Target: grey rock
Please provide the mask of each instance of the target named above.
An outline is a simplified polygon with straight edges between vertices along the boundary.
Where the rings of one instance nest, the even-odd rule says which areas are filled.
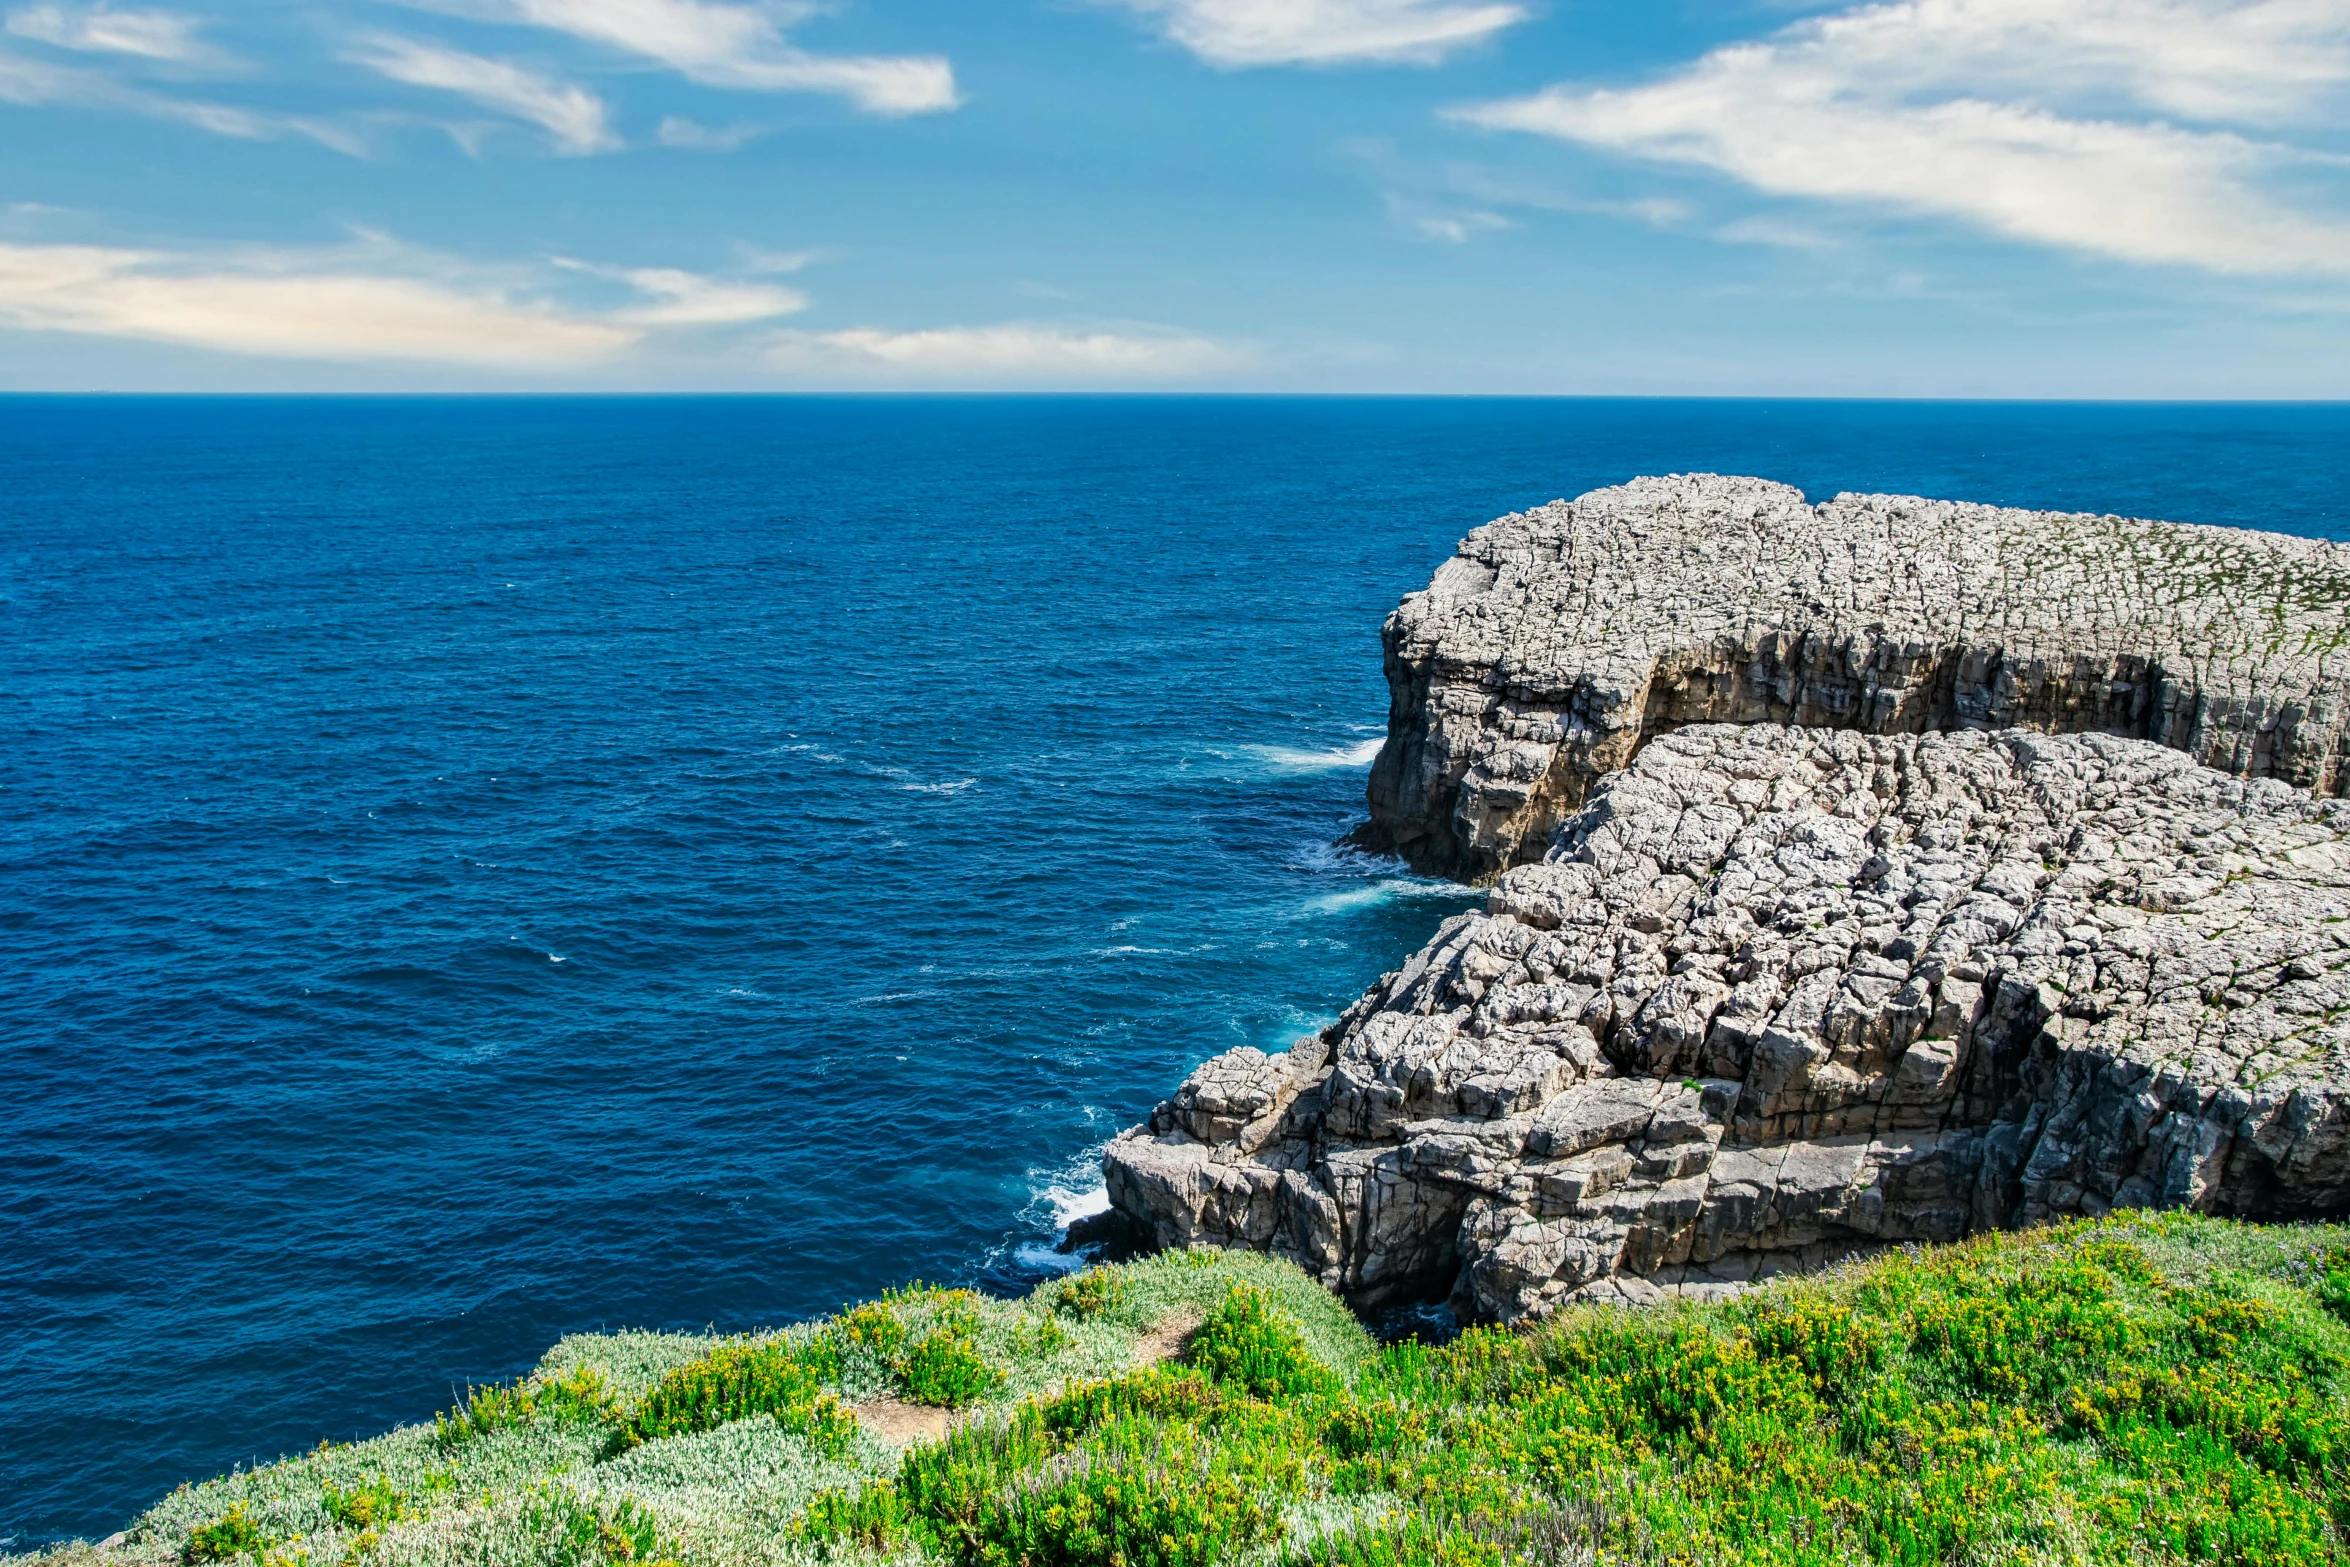
[[[1384,626],[1390,733],[1370,776],[1368,846],[1397,852],[1423,872],[1478,882],[1541,854],[1600,777],[1624,767],[1647,737],[1694,721],[1770,722],[1898,734],[1967,727],[2115,733],[2157,741],[2233,776],[2274,777],[2320,794],[2343,792],[2350,727],[2350,547],[2256,532],[1874,495],[1843,495],[1813,506],[1796,489],[1756,479],[1698,475],[1643,479],[1503,518],[1472,532],[1424,591],[1407,597]],[[1728,818],[1699,814],[1676,823],[1677,840],[1657,846],[1659,906],[1675,896],[1676,865],[1705,859]],[[1829,858],[1867,857],[1859,840],[1828,836],[1807,850]]]
[[[1365,1307],[1443,1292],[1477,1318],[1516,1320],[1573,1300],[1713,1296],[1868,1249],[2141,1205],[2273,1216],[2337,1214],[2350,1200],[2350,802],[2216,769],[2146,739],[2001,730],[1921,734],[1700,723],[1657,735],[1564,818],[1546,857],[1502,873],[1483,911],[1457,917],[1327,1030],[1283,1056],[1240,1049],[1209,1062],[1104,1157],[1112,1202],[1163,1246],[1249,1246],[1291,1258]]]

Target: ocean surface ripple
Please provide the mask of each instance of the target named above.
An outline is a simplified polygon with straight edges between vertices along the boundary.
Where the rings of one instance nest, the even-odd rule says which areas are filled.
[[[621,1325],[740,1328],[812,1315],[916,1275],[1019,1289],[1056,1265],[1055,1229],[1101,1201],[1090,1152],[1210,1053],[1310,1031],[1474,896],[1339,849],[1386,717],[1376,629],[1470,527],[1499,513],[1647,471],[1752,471],[1826,493],[1881,488],[2346,536],[2350,416],[2344,409],[1299,399],[13,399],[1,400],[0,1052],[8,1101],[0,1217],[0,1548],[110,1531],[176,1481],[427,1416],[462,1385],[518,1374],[563,1331]]]

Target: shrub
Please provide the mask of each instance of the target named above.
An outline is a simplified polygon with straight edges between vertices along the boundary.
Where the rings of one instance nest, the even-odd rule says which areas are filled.
[[[986,1362],[977,1350],[968,1331],[957,1325],[938,1328],[919,1340],[905,1358],[902,1374],[908,1397],[915,1402],[952,1409],[969,1405],[1004,1381],[1004,1374]]]
[[[618,1438],[621,1445],[711,1429],[759,1414],[770,1414],[785,1422],[803,1421],[811,1433],[833,1423],[815,1413],[827,1380],[838,1373],[838,1357],[830,1344],[821,1339],[798,1345],[772,1340],[732,1340],[668,1374],[647,1396]]]
[[[1043,1427],[1062,1443],[1120,1419],[1138,1418],[1195,1424],[1206,1423],[1218,1413],[1226,1395],[1194,1370],[1154,1367],[1117,1378],[1076,1383],[1034,1406]]]
[[[844,1457],[853,1447],[859,1428],[855,1415],[832,1394],[818,1394],[806,1407],[793,1406],[775,1411],[773,1418],[780,1429],[804,1439],[822,1455],[834,1458]]]
[[[830,1558],[843,1546],[880,1554],[893,1551],[906,1537],[911,1522],[896,1486],[885,1477],[854,1490],[833,1488],[816,1493],[790,1527],[787,1538],[814,1547],[819,1555]]]
[[[1812,1292],[1765,1294],[1740,1314],[1742,1331],[1763,1357],[1788,1359],[1801,1368],[1816,1394],[1826,1398],[1843,1391],[1856,1391],[1881,1366],[1888,1348],[1883,1327],[1860,1319],[1849,1307]]]
[[[470,1387],[458,1408],[435,1416],[435,1434],[444,1447],[458,1446],[490,1431],[520,1427],[539,1419],[560,1419],[595,1424],[618,1418],[617,1405],[600,1375],[591,1369],[579,1368],[558,1379],[525,1382],[509,1386]]]
[[[2350,1248],[2332,1247],[2319,1253],[2315,1262],[2316,1275],[2313,1292],[2321,1305],[2338,1319],[2350,1323]]]
[[[862,1356],[884,1368],[894,1366],[907,1338],[907,1328],[891,1305],[882,1302],[864,1304],[844,1312],[834,1319],[827,1331],[833,1342],[836,1358],[844,1363]]]
[[[1091,1320],[1125,1307],[1132,1299],[1132,1286],[1119,1274],[1107,1268],[1094,1267],[1067,1279],[1060,1285],[1053,1298],[1054,1309],[1077,1320]]]
[[[249,1555],[257,1557],[274,1542],[264,1533],[259,1522],[249,1514],[245,1503],[239,1502],[218,1518],[193,1530],[182,1554],[184,1562],[191,1564],[227,1561]]]
[[[1013,1351],[1024,1358],[1041,1360],[1049,1358],[1075,1342],[1074,1337],[1053,1316],[1043,1316],[1021,1322],[1015,1330],[1013,1338]]]
[[[977,1547],[968,1558],[982,1567],[1208,1567],[1279,1539],[1282,1528],[1278,1510],[1235,1478],[1201,1462],[1168,1462],[1173,1455],[1163,1451],[1123,1460],[1081,1462],[1068,1468],[1048,1467],[1040,1484],[987,1500],[976,1527]]]
[[[676,1551],[661,1538],[652,1512],[628,1499],[615,1504],[593,1503],[561,1490],[544,1489],[528,1503],[523,1516],[526,1529],[539,1536],[547,1567],[620,1567],[624,1564],[644,1564],[648,1567],[676,1567]]]
[[[1188,1354],[1189,1362],[1220,1382],[1234,1383],[1252,1396],[1276,1398],[1329,1390],[1336,1378],[1309,1353],[1294,1320],[1274,1306],[1265,1291],[1235,1283],[1194,1334]]]
[[[403,1500],[388,1478],[379,1474],[360,1481],[347,1491],[339,1489],[330,1482],[325,1485],[322,1502],[323,1509],[331,1520],[344,1527],[373,1532],[403,1517],[406,1511]]]
[[[1461,1523],[1411,1512],[1399,1518],[1320,1537],[1289,1560],[1315,1567],[1502,1567],[1513,1559],[1513,1553]]]

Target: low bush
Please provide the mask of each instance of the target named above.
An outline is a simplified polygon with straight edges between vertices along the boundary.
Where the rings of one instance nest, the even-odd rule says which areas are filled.
[[[731,1340],[669,1373],[650,1392],[616,1437],[616,1449],[672,1435],[709,1430],[756,1415],[771,1415],[788,1428],[813,1436],[834,1431],[842,1418],[824,1384],[840,1370],[836,1349],[821,1337],[798,1345],[779,1340]]]
[[[1012,1338],[1013,1352],[1025,1359],[1038,1360],[1049,1359],[1067,1349],[1076,1342],[1075,1338],[1055,1317],[1047,1315],[1023,1321],[1016,1326]]]
[[[1275,1398],[1329,1390],[1336,1379],[1309,1353],[1295,1321],[1276,1307],[1262,1290],[1235,1283],[1194,1334],[1188,1352],[1188,1361],[1218,1381],[1235,1383],[1252,1396]]]
[[[375,1475],[354,1483],[347,1491],[328,1482],[323,1489],[322,1506],[328,1518],[342,1527],[363,1531],[378,1531],[405,1515],[407,1509],[403,1498],[386,1476]]]
[[[1132,1288],[1121,1275],[1109,1268],[1095,1267],[1070,1277],[1059,1285],[1053,1295],[1054,1310],[1081,1321],[1095,1319],[1125,1307],[1132,1299]]]
[[[435,1433],[443,1448],[454,1448],[492,1431],[517,1428],[542,1419],[575,1421],[586,1424],[602,1424],[619,1418],[617,1404],[598,1373],[582,1368],[558,1378],[509,1385],[469,1388],[457,1408],[435,1416]]]
[[[977,1545],[965,1558],[981,1567],[1209,1567],[1279,1540],[1282,1529],[1278,1501],[1216,1466],[1212,1453],[1177,1449],[1171,1442],[1145,1452],[1047,1467],[1034,1481],[985,1500],[974,1529]]]
[[[969,1332],[953,1326],[936,1329],[917,1342],[904,1359],[902,1376],[907,1395],[913,1402],[954,1409],[969,1405],[993,1390],[1004,1380],[1004,1373],[989,1364],[978,1351]]]
[[[246,1556],[258,1557],[274,1542],[264,1532],[258,1520],[251,1516],[246,1505],[240,1502],[216,1519],[193,1530],[182,1553],[183,1561],[190,1564],[223,1562]]]
[[[535,1537],[543,1567],[677,1567],[675,1548],[662,1538],[653,1513],[630,1500],[608,1503],[587,1500],[560,1489],[545,1488],[527,1504],[524,1515],[525,1529]]]
[[[828,1327],[827,1336],[831,1341],[836,1361],[846,1363],[861,1357],[883,1367],[895,1366],[907,1338],[907,1326],[888,1302],[861,1304],[838,1315]]]

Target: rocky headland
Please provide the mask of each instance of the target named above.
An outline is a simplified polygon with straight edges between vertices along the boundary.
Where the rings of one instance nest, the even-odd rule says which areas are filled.
[[[1464,1316],[1515,1321],[1570,1300],[1715,1293],[1873,1248],[2141,1206],[2256,1217],[2337,1214],[2350,1206],[2350,809],[2345,784],[2350,548],[2249,532],[1866,495],[1811,506],[1785,485],[1699,476],[1636,482],[1481,527],[1385,627],[1391,732],[1371,777],[1372,837],[1424,868],[1493,884],[1487,909],[1458,917],[1319,1036],[1276,1056],[1241,1048],[1210,1061],[1104,1157],[1112,1204],[1159,1246],[1244,1246],[1291,1259],[1362,1307],[1447,1296]]]
[[[1370,776],[1368,847],[1398,853],[1421,872],[1477,882],[1544,852],[1599,778],[1626,766],[1647,737],[1690,723],[1765,722],[1889,733],[1996,728],[2127,734],[2177,749],[2220,771],[2341,794],[2350,735],[2350,549],[2284,535],[2097,516],[2031,512],[1909,497],[1846,494],[1814,507],[1794,488],[1761,480],[1699,475],[1637,481],[1497,520],[1468,534],[1425,591],[1406,597],[1382,630],[1391,702],[1388,738]]]

